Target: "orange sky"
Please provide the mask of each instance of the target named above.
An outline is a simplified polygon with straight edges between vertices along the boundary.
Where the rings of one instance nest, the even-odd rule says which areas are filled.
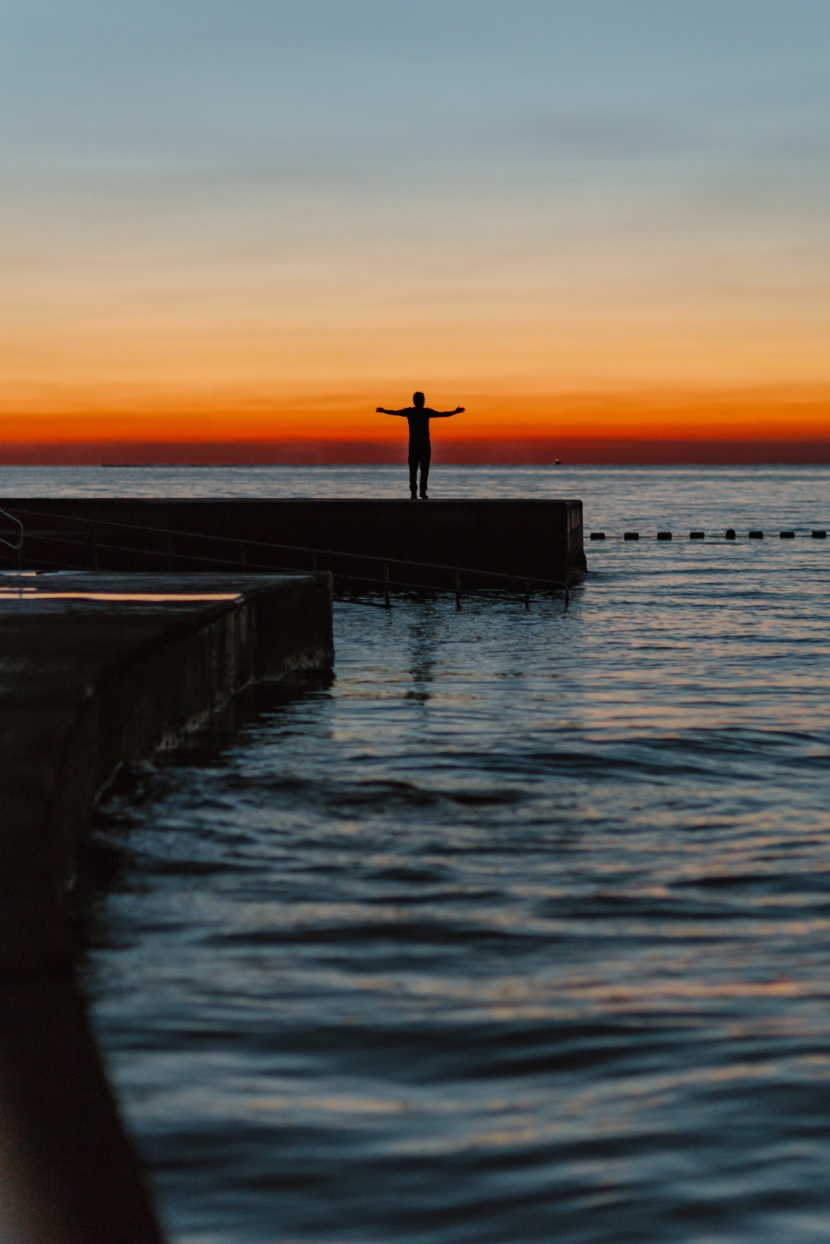
[[[700,232],[675,251],[670,231],[657,238],[638,233],[618,255],[619,237],[559,254],[537,231],[530,253],[508,260],[481,256],[485,238],[460,238],[452,255],[442,241],[364,240],[362,271],[353,264],[354,237],[295,238],[287,251],[262,239],[251,256],[209,252],[210,236],[226,224],[194,209],[193,230],[206,239],[196,251],[161,238],[131,204],[123,211],[146,244],[126,250],[119,238],[88,238],[76,218],[69,233],[31,239],[28,262],[9,269],[0,316],[0,438],[8,461],[15,444],[52,444],[57,461],[64,445],[99,443],[393,442],[402,438],[402,425],[375,412],[375,406],[404,407],[417,386],[436,409],[466,406],[466,413],[435,430],[444,442],[539,439],[622,440],[804,441],[830,437],[830,301],[805,270],[815,257],[774,247],[737,255]]]
[[[523,460],[533,449],[517,450],[517,442],[539,443],[541,457],[562,456],[578,441],[584,458],[584,442],[605,443],[616,459],[620,442],[662,443],[671,459],[671,443],[677,443],[680,460],[688,460],[691,442],[708,441],[723,443],[726,460],[733,458],[735,443],[747,441],[803,443],[806,461],[813,457],[812,445],[830,438],[830,386],[719,390],[504,396],[477,394],[447,386],[427,395],[440,408],[466,403],[465,413],[435,426],[434,437],[457,460],[467,446],[471,452],[498,459],[497,444],[504,442],[504,461]],[[368,457],[376,456],[378,446],[399,444],[407,435],[404,421],[376,414],[369,392],[341,397],[295,399],[278,404],[234,401],[232,393],[191,410],[147,402],[135,409],[112,407],[96,410],[32,410],[0,413],[0,458],[15,460],[15,446],[52,446],[56,462],[65,457],[62,446],[88,446],[88,460],[106,459],[105,445],[259,444],[259,457],[280,460],[279,446],[295,443],[341,444],[335,455],[360,460],[360,444],[373,447]],[[384,389],[382,401],[406,404],[408,395],[399,390]],[[343,442],[352,442],[354,451],[343,450]],[[493,443],[493,450],[481,449],[485,442]]]

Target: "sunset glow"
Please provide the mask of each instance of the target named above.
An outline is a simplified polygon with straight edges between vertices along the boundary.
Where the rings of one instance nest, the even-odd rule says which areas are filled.
[[[3,150],[0,456],[4,460],[103,460],[127,446],[193,446],[194,461],[220,444],[231,460],[301,460],[379,459],[402,435],[374,406],[406,404],[417,387],[438,407],[464,404],[467,413],[439,430],[449,455],[541,461],[557,444],[586,460],[629,460],[634,444],[685,460],[706,442],[705,458],[731,460],[744,444],[768,460],[830,460],[830,242],[826,231],[830,108],[822,59],[830,18],[821,0],[697,0],[668,7],[645,0],[590,0],[582,7],[531,0],[478,6],[470,0],[380,6],[367,0],[344,6],[244,0],[233,20],[220,5],[146,6],[130,13],[85,0],[71,20],[56,0],[36,19],[19,3],[14,24],[15,67],[3,87],[9,120]]]

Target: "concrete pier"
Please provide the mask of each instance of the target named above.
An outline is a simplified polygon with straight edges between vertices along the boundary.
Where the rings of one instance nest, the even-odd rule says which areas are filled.
[[[387,572],[393,585],[453,589],[456,571],[463,574],[465,588],[509,587],[517,581],[570,582],[585,570],[581,500],[440,500],[424,502],[377,500],[177,500],[5,498],[0,506],[21,520],[25,530],[24,553],[28,565],[97,567],[123,571],[236,569],[246,567],[273,570],[326,569],[335,575],[335,589],[355,590],[383,580]],[[5,550],[5,564],[13,565],[14,554]]]
[[[173,745],[247,686],[301,669],[328,667],[332,658],[330,576],[186,575],[47,574],[0,577],[0,989],[0,1239],[9,1244],[152,1244],[161,1237],[130,1144],[123,1131],[74,985],[71,946],[63,923],[62,899],[90,805],[122,765]]]

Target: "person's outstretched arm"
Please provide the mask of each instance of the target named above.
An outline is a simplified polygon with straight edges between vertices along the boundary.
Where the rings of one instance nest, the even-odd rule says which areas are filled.
[[[378,407],[376,409],[376,413],[383,413],[387,415],[404,417],[409,413],[408,409],[394,410]]]
[[[464,412],[465,408],[459,406],[453,411],[440,412],[436,411],[430,411],[430,417],[444,418],[448,417],[452,417],[457,414]]]

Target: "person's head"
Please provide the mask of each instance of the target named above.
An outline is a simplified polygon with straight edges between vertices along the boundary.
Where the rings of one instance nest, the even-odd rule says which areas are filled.
[[[413,403],[416,408],[423,408],[425,404],[425,397],[424,393],[419,391],[413,394]]]

